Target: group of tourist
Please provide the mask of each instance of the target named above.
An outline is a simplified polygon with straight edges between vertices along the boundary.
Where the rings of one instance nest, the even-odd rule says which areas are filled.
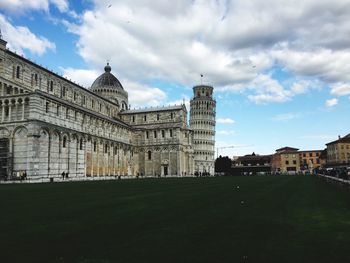
[[[62,171],[61,177],[62,175],[62,180],[68,179],[69,175],[68,171],[67,173],[63,172]]]
[[[208,172],[199,172],[197,171],[193,174],[197,177],[203,177],[210,176],[210,173]]]

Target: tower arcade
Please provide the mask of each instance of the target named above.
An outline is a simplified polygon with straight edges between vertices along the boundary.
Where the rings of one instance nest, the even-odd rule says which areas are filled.
[[[215,152],[214,148],[215,144],[215,130],[216,102],[213,98],[213,87],[206,85],[199,85],[194,87],[193,88],[194,96],[190,103],[190,127],[194,133],[193,137],[194,157],[195,166],[193,171],[200,173],[208,173],[212,175],[214,174],[214,165],[215,161],[214,158]]]

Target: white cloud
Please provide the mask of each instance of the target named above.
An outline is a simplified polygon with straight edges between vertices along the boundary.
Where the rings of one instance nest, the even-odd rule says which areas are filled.
[[[283,114],[279,114],[273,117],[272,119],[275,121],[279,121],[284,122],[295,119],[299,117],[299,114],[295,113],[285,113]]]
[[[127,91],[129,95],[129,104],[131,104],[131,108],[135,107],[156,106],[160,106],[164,104],[164,103],[167,99],[165,92],[158,88],[156,88],[127,80],[125,80],[120,82],[124,83],[123,84],[123,86]]]
[[[296,95],[301,94],[303,94],[307,92],[311,89],[319,88],[318,84],[317,83],[303,80],[298,82],[293,83],[290,89],[292,93],[292,94]]]
[[[336,106],[338,103],[338,99],[334,98],[332,99],[326,100],[325,105],[325,106],[330,108],[331,107]]]
[[[234,124],[235,122],[233,119],[229,118],[218,118],[216,121],[217,123],[222,124]]]
[[[47,11],[49,6],[49,4],[48,0],[0,0],[0,8],[6,10],[13,12],[23,12],[29,10],[42,10]]]
[[[344,96],[350,94],[350,84],[348,83],[337,83],[333,85],[331,85],[331,94],[337,96]]]
[[[12,12],[20,13],[26,11],[33,10],[37,10],[48,11],[49,9],[49,5],[51,4],[55,6],[59,9],[60,12],[67,12],[69,9],[69,5],[68,0],[0,0],[0,8]]]
[[[217,133],[217,135],[221,135],[225,136],[234,135],[235,133],[235,131],[231,130],[219,130],[215,133]]]
[[[64,76],[69,79],[76,82],[85,87],[90,87],[94,81],[102,72],[99,72],[95,70],[80,69],[68,68],[61,68],[62,71]]]
[[[56,6],[59,10],[61,12],[67,12],[69,9],[69,5],[68,0],[50,0],[50,2]]]
[[[254,78],[257,70],[263,70],[271,66],[271,61],[265,52],[250,52],[246,54],[235,53],[221,48],[217,48],[216,44],[211,44],[207,36],[211,35],[219,19],[224,11],[224,4],[213,1],[209,3],[198,1],[193,2],[185,1],[177,1],[177,4],[171,3],[171,10],[164,10],[164,1],[138,1],[132,5],[125,1],[118,1],[109,8],[103,3],[96,1],[95,9],[84,13],[81,25],[66,24],[70,30],[79,36],[78,49],[81,56],[90,64],[102,66],[106,59],[119,62],[116,69],[124,78],[142,80],[153,78],[164,79],[192,86],[199,82],[199,74],[204,74],[204,81],[213,84],[217,87],[249,81]]]
[[[290,100],[294,97],[298,95],[303,94],[313,89],[319,88],[319,83],[316,81],[311,81],[292,79],[291,81],[284,83],[272,78],[270,74],[259,74],[254,80],[247,85],[248,89],[252,94],[248,95],[248,98],[252,101],[258,104],[264,104],[272,102],[278,103],[282,103]]]
[[[315,48],[311,50],[299,50],[288,47],[281,49],[272,51],[273,56],[288,70],[300,76],[314,77],[326,82],[327,83],[350,81],[350,66],[348,62],[350,59],[350,51],[345,49],[337,50],[332,50],[328,48]]]
[[[205,74],[204,82],[215,85],[216,91],[231,91],[246,94],[249,99],[256,103],[282,103],[293,99],[296,95],[303,94],[314,88],[314,83],[319,81],[320,86],[334,86],[350,82],[350,51],[349,47],[350,21],[347,16],[350,11],[350,2],[346,0],[322,0],[287,1],[271,0],[230,1],[224,0],[200,0],[196,1],[184,0],[171,1],[161,0],[106,1],[92,0],[92,9],[84,12],[76,24],[69,21],[61,21],[70,31],[78,36],[77,48],[80,55],[91,68],[102,68],[107,58],[111,61],[121,78],[137,83],[147,82],[152,79],[159,79],[187,86],[191,86],[199,82],[199,74]],[[0,0],[0,7],[7,10],[40,10],[47,11],[54,5],[62,12],[71,13],[68,0]],[[280,81],[271,76],[270,71],[277,66],[282,66],[284,71],[292,75],[288,81]]]
[[[13,26],[4,16],[0,14],[0,23],[1,31],[4,37],[8,42],[8,47],[14,50],[19,53],[23,53],[24,49],[28,50],[32,53],[39,55],[44,54],[48,50],[52,50],[54,51],[56,47],[54,43],[43,37],[37,36],[30,31],[27,27],[21,26]]]
[[[288,101],[292,97],[292,93],[284,88],[278,81],[272,78],[269,75],[265,75],[261,74],[254,80],[250,86],[250,90],[251,89],[257,94],[247,96],[252,101],[256,103],[279,102],[283,102]]]
[[[136,82],[131,81],[127,79],[121,79],[115,75],[119,79],[122,84],[124,89],[128,92],[129,98],[129,102],[132,107],[158,106],[166,104],[167,98],[165,92],[158,88],[153,87]],[[104,72],[97,70],[81,69],[67,68],[61,70],[65,73],[63,75],[68,78],[73,80],[82,85],[89,88],[97,77]],[[181,102],[177,103],[181,105]],[[114,72],[111,73],[115,74]]]
[[[185,104],[186,109],[188,110],[186,111],[190,111],[190,98],[184,95],[182,96],[183,98],[178,100],[172,101],[170,101],[166,102],[166,105],[180,105]]]

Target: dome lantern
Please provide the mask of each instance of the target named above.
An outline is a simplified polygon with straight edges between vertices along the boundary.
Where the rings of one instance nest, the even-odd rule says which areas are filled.
[[[101,96],[106,99],[111,101],[119,106],[122,111],[128,109],[128,93],[124,89],[122,85],[118,79],[111,73],[111,67],[108,62],[104,69],[105,72],[98,77],[93,83],[90,90],[96,94]]]
[[[105,72],[106,72],[110,73],[111,71],[111,67],[108,62],[107,64],[104,68]]]
[[[104,70],[105,72],[96,79],[93,83],[90,90],[95,91],[100,88],[111,88],[119,90],[124,90],[123,86],[122,85],[118,79],[111,73],[111,67],[108,62],[107,64],[104,68]]]

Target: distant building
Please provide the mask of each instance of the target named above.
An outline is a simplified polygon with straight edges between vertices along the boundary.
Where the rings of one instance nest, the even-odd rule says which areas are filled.
[[[347,164],[350,164],[350,134],[347,135],[343,137],[338,136],[340,137],[336,140],[326,144],[327,146],[327,166],[335,166]]]
[[[284,148],[277,149],[275,154],[273,155],[272,162],[272,171],[274,172],[289,173],[293,174],[303,172],[312,172],[313,170],[324,166],[326,162],[325,158],[322,156],[325,156],[325,150],[309,150],[299,151],[299,149],[291,147],[282,147]]]
[[[307,150],[305,151],[299,151],[300,166],[300,170],[303,171],[308,171],[312,172],[313,169],[316,169],[321,167],[325,165],[326,161],[326,160],[321,158],[322,150]]]
[[[270,173],[271,171],[271,165],[272,155],[258,155],[254,153],[250,155],[240,156],[233,160],[232,169],[233,176],[234,175],[253,175],[261,173]]]
[[[292,174],[300,172],[300,161],[298,152],[299,148],[287,147],[282,147],[284,148],[277,149],[275,154],[273,155],[272,160],[272,171],[275,172],[288,173],[292,173]]]

